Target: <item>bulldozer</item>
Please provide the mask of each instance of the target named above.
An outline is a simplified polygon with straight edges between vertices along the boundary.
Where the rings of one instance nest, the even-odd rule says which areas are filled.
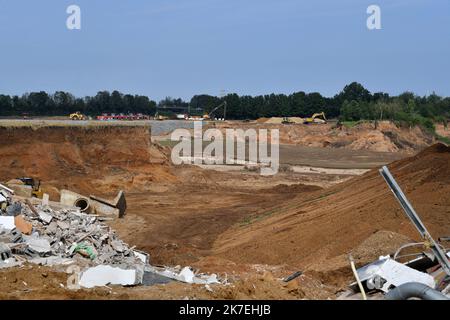
[[[43,192],[41,188],[41,182],[40,180],[29,177],[19,177],[21,178],[16,178],[16,180],[20,180],[23,184],[24,185],[31,186],[32,188],[32,196],[38,198],[42,199],[43,196]]]
[[[296,122],[294,122],[290,119],[287,117],[283,117],[282,124],[293,124]]]
[[[324,112],[320,112],[322,113],[317,113],[313,114],[310,118],[305,118],[304,120],[304,124],[323,124],[327,123],[327,120]]]
[[[71,120],[85,120],[86,118],[87,117],[80,112],[78,111],[76,112],[69,115],[69,116]]]

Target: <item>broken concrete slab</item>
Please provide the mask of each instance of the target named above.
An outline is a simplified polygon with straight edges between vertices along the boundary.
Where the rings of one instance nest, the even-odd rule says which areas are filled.
[[[58,227],[63,230],[69,229],[70,228],[70,224],[66,222],[62,221],[58,221],[56,222]]]
[[[134,255],[145,264],[149,264],[150,262],[150,257],[148,253],[141,251],[137,250],[133,250]]]
[[[88,288],[92,288],[98,286],[105,286],[109,284],[115,285],[119,285],[130,286],[140,284],[142,281],[138,279],[137,275],[137,271],[132,269],[122,269],[117,267],[113,267],[108,265],[98,265],[98,266],[90,268],[85,271],[81,274],[79,283],[81,287]]]
[[[26,244],[32,249],[41,254],[43,254],[47,253],[51,251],[51,247],[49,241],[45,239],[32,236],[23,236],[23,238]]]
[[[126,248],[122,243],[122,242],[118,240],[114,240],[112,241],[111,242],[111,247],[116,251],[120,253],[124,252],[126,249]]]
[[[15,227],[15,220],[14,216],[0,216],[0,227],[7,230],[13,230]]]
[[[45,212],[41,211],[39,212],[38,213],[40,220],[46,224],[48,224],[52,221],[53,217],[49,214]]]

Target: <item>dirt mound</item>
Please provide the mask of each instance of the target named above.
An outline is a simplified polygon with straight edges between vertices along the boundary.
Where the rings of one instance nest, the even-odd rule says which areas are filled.
[[[372,171],[325,190],[308,194],[301,194],[294,199],[287,201],[271,214],[244,226],[236,226],[220,236],[214,245],[216,255],[236,262],[276,264],[285,263],[303,268],[319,269],[319,266],[329,262],[329,269],[339,270],[339,263],[332,264],[366,241],[376,255],[391,253],[392,249],[391,242],[396,244],[408,238],[420,240],[417,232],[406,216],[377,170]],[[393,175],[433,236],[448,236],[450,227],[450,148],[442,144],[436,144],[413,157],[394,162],[389,167]],[[388,237],[366,240],[381,230],[400,234],[400,241],[397,236],[392,239]],[[368,254],[359,254],[363,259]]]
[[[0,134],[3,138],[0,147],[0,180],[4,181],[21,176],[31,176],[41,179],[44,187],[53,190],[48,186],[70,188],[78,191],[89,192],[93,191],[107,193],[119,187],[131,190],[144,187],[149,181],[176,180],[169,172],[169,163],[167,157],[161,148],[151,142],[150,128],[146,126],[108,126],[90,127],[61,126],[57,127],[20,127],[16,128],[0,127]]]
[[[277,193],[286,193],[305,192],[311,192],[315,191],[322,190],[322,188],[314,185],[296,184],[288,185],[284,184],[280,184],[270,189],[265,189],[262,191],[271,191]]]
[[[316,125],[293,124],[287,125],[281,124],[281,118],[276,118],[279,120],[267,121],[265,123],[247,124],[239,123],[231,124],[216,124],[216,128],[224,129],[231,126],[238,127],[242,129],[279,129],[280,144],[290,144],[311,147],[342,148],[357,150],[368,150],[380,152],[404,152],[413,153],[423,149],[434,143],[434,137],[418,127],[410,128],[398,127],[394,123],[387,121],[378,122],[376,129],[375,124],[370,122],[361,122],[352,127],[343,126],[339,127],[332,123]]]

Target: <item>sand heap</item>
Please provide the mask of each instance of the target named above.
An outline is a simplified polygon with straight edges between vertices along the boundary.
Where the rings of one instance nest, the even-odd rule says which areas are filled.
[[[390,242],[398,244],[398,238],[420,240],[418,233],[406,216],[377,170],[376,169],[331,188],[306,194],[300,194],[293,200],[280,204],[278,209],[249,225],[236,227],[221,235],[214,245],[216,254],[236,262],[273,264],[277,265],[285,263],[303,268],[317,268],[331,262],[330,268],[339,268],[332,260],[349,253],[377,232],[382,231],[393,236],[383,237],[384,241],[377,241],[379,248],[375,246],[364,249],[377,255],[384,251],[391,250]],[[442,144],[435,144],[415,156],[389,164],[391,172],[431,233],[435,238],[450,235],[450,148]],[[366,260],[377,257],[368,255]]]

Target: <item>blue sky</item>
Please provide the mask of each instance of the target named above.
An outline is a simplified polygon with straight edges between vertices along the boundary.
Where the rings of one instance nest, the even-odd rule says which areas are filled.
[[[117,90],[128,93],[147,95],[156,100],[168,96],[188,99],[194,94],[202,93],[219,95],[221,90],[240,94],[291,93],[296,91],[319,92],[327,96],[332,96],[353,80],[360,82],[372,92],[383,91],[396,94],[409,90],[421,95],[433,93],[450,96],[450,0],[371,0],[322,0],[310,1],[288,0],[154,0],[148,1],[128,0],[42,0],[38,1],[0,0],[0,93],[13,94],[42,90],[52,92],[56,90],[70,91],[78,96],[93,95],[100,90]],[[374,3],[381,7],[382,30],[371,31],[366,28],[367,6]],[[71,3],[81,7],[82,30],[66,29],[67,8]]]

